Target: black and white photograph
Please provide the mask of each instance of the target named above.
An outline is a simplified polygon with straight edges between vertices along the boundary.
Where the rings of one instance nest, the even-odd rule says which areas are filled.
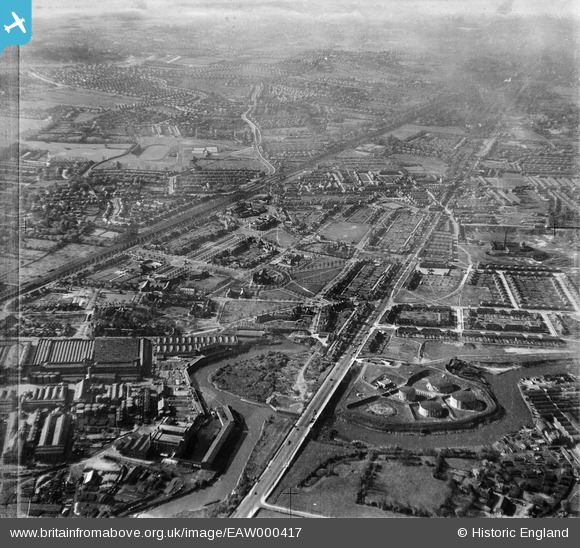
[[[580,512],[580,3],[570,0],[106,0],[32,0],[32,18],[7,7],[2,40],[27,33],[28,43],[3,48],[0,63],[0,518],[86,518],[294,518],[292,526],[319,518],[490,518],[528,518],[550,518],[551,529],[529,529],[535,539],[557,537]]]

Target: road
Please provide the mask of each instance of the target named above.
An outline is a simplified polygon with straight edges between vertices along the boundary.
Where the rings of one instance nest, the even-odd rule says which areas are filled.
[[[73,261],[47,274],[40,276],[21,284],[19,288],[9,288],[0,293],[0,302],[7,300],[48,284],[82,269],[142,244],[182,224],[197,220],[197,225],[201,225],[205,219],[215,212],[241,199],[246,199],[262,191],[265,186],[275,181],[276,175],[270,175],[262,179],[254,181],[243,187],[239,191],[227,196],[219,196],[212,200],[195,206],[187,211],[143,230],[137,235],[124,242],[107,248],[84,258]],[[438,99],[423,107],[413,109],[403,113],[393,122],[342,143],[318,156],[310,159],[293,170],[285,174],[285,178],[289,178],[330,158],[342,150],[350,148],[381,135],[415,119],[416,117],[450,101],[451,96],[444,99]],[[257,98],[257,89],[252,93],[255,101]],[[253,110],[251,105],[246,113]],[[257,133],[258,139],[262,137]]]
[[[245,112],[241,116],[244,121],[250,126],[254,137],[253,148],[260,161],[265,165],[268,171],[268,175],[273,175],[276,171],[274,166],[264,157],[261,151],[261,147],[262,139],[260,129],[249,117],[255,110],[258,99],[263,89],[263,84],[259,83],[253,90],[251,98],[252,103]]]
[[[294,459],[315,423],[334,394],[335,390],[345,377],[354,361],[354,356],[346,356],[338,361],[291,430],[288,435],[271,460],[251,491],[243,500],[231,517],[253,517],[260,507],[266,507],[266,500],[286,472],[287,467]]]
[[[417,250],[407,261],[405,267],[401,269],[395,279],[392,292],[371,315],[361,329],[366,329],[354,351],[348,352],[337,362],[307,406],[271,460],[251,491],[241,502],[231,517],[253,517],[259,509],[268,507],[267,499],[278,484],[307,438],[314,425],[346,376],[370,337],[378,327],[380,319],[383,315],[393,304],[393,296],[400,289],[422,249],[439,220],[439,215],[431,226],[430,230]]]

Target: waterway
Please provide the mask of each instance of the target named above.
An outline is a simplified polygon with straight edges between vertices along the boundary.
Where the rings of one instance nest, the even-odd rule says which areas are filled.
[[[577,373],[577,368],[570,364],[563,363],[556,365],[543,365],[527,367],[509,371],[500,375],[486,375],[491,389],[495,395],[498,402],[506,411],[502,418],[491,423],[467,432],[425,435],[409,435],[380,432],[335,420],[330,426],[338,431],[338,435],[343,439],[358,440],[371,444],[384,445],[397,445],[410,449],[450,447],[475,447],[493,444],[505,435],[516,431],[526,425],[532,425],[532,417],[520,393],[517,383],[520,378],[562,373],[566,372]]]
[[[193,373],[192,380],[202,393],[205,400],[210,406],[229,405],[244,417],[246,428],[240,443],[227,468],[216,483],[204,489],[184,496],[142,513],[139,517],[155,517],[162,518],[176,516],[185,512],[191,512],[202,510],[206,505],[224,499],[232,492],[259,437],[264,420],[276,412],[268,406],[255,404],[244,400],[237,396],[217,389],[212,385],[209,379],[217,369],[227,364],[232,364],[239,360],[245,360],[270,351],[304,352],[305,347],[286,340],[283,344],[272,346],[256,346],[247,352],[231,358],[213,363]]]

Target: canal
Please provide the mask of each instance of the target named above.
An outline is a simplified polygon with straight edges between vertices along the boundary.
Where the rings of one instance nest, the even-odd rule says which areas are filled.
[[[291,353],[304,352],[305,347],[285,340],[283,344],[272,346],[258,346],[245,353],[209,365],[193,373],[192,380],[202,393],[205,400],[209,406],[229,405],[244,417],[245,423],[245,431],[235,453],[226,470],[219,478],[217,482],[206,488],[166,503],[140,514],[140,517],[171,517],[190,512],[202,510],[205,505],[224,499],[232,492],[259,437],[264,420],[270,415],[274,415],[275,411],[268,406],[255,404],[244,400],[237,396],[217,389],[213,386],[209,379],[217,369],[227,364],[232,364],[240,360],[245,360],[270,351],[283,351]]]

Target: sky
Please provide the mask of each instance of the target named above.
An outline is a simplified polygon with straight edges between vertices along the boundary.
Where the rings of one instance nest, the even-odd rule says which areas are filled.
[[[289,17],[298,18],[305,17],[326,20],[354,18],[358,20],[375,21],[379,19],[392,20],[436,16],[448,16],[483,17],[496,14],[505,16],[550,14],[565,17],[580,16],[580,2],[576,0],[292,0],[122,0],[101,0],[97,3],[84,0],[33,0],[34,14],[45,16],[56,16],[71,12],[105,16],[121,11],[139,11],[147,17],[172,18],[178,23],[186,18],[227,17]]]

